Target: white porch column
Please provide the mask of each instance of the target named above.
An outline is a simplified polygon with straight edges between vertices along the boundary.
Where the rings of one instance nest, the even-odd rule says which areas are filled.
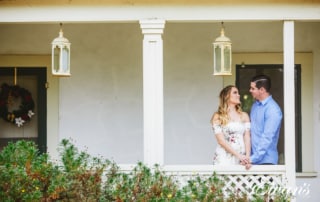
[[[164,162],[164,154],[163,147],[164,149],[163,118],[163,43],[162,38],[165,22],[164,20],[154,19],[140,21],[140,26],[144,35],[143,44],[143,94],[144,136],[144,163],[148,165],[160,164],[161,166]]]
[[[288,186],[291,188],[295,188],[296,184],[295,147],[295,126],[294,128],[295,122],[295,91],[293,87],[294,85],[294,64],[295,66],[294,59],[294,21],[284,21],[283,34],[284,59],[284,117],[285,151],[285,159],[286,173],[288,181]]]

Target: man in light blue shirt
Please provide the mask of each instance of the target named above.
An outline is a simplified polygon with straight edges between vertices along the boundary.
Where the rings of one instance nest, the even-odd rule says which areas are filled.
[[[251,124],[251,156],[250,158],[251,164],[274,164],[278,164],[278,152],[277,147],[279,136],[282,118],[282,112],[279,106],[273,98],[270,92],[271,85],[271,81],[269,77],[265,75],[259,75],[252,78],[250,85],[250,92],[256,100],[252,106],[250,114]]]

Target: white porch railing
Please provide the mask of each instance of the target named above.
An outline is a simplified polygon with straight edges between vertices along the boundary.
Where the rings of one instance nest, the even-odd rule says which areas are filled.
[[[245,193],[250,200],[256,193],[258,188],[263,188],[267,186],[274,190],[264,190],[269,191],[271,196],[276,190],[273,189],[283,189],[287,188],[286,169],[285,165],[253,165],[248,171],[244,167],[240,165],[226,166],[202,165],[166,165],[162,166],[162,170],[168,174],[175,177],[181,186],[185,185],[188,181],[197,177],[205,178],[212,176],[214,172],[217,177],[223,180],[224,184],[223,191],[226,196],[231,193]],[[121,170],[125,172],[130,172],[134,166],[132,165],[120,165]],[[287,191],[285,190],[277,190],[280,191]]]

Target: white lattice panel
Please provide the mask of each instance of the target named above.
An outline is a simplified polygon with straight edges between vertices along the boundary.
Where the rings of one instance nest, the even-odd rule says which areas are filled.
[[[245,193],[250,200],[253,196],[257,191],[258,187],[259,188],[271,187],[276,188],[280,187],[285,188],[287,184],[286,175],[286,167],[283,165],[272,165],[265,166],[261,165],[257,166],[252,166],[251,170],[247,170],[242,166],[239,165],[229,166],[198,165],[172,165],[168,166],[163,166],[163,170],[169,175],[173,176],[179,183],[182,186],[186,185],[188,181],[199,177],[202,179],[209,178],[215,172],[217,177],[224,181],[223,191],[225,196],[227,197],[231,194],[241,193]],[[121,166],[122,170],[125,172],[131,171],[134,165],[129,165],[125,166]],[[271,189],[271,198],[273,192]]]
[[[210,177],[215,172],[217,177],[221,179],[224,182],[223,191],[226,198],[232,194],[241,194],[245,193],[250,200],[257,192],[259,188],[263,189],[283,187],[286,187],[285,166],[256,166],[254,169],[246,170],[241,166],[222,167],[218,166],[203,166],[199,167],[195,166],[167,166],[165,170],[169,171],[169,173],[174,176],[181,186],[183,186],[187,184],[189,180],[199,177],[203,179]],[[270,191],[272,197],[273,190],[263,190],[266,191]]]
[[[258,188],[271,187],[285,186],[285,182],[283,180],[283,176],[281,175],[259,175],[247,174],[249,175],[243,174],[240,174],[236,175],[221,175],[220,177],[225,183],[224,188],[224,192],[226,196],[231,193],[245,193],[247,194],[250,199],[252,196]]]

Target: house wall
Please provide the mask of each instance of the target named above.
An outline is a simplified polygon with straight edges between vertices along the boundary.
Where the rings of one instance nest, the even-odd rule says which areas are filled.
[[[71,70],[72,76],[68,78],[50,78],[49,85],[53,84],[56,88],[49,88],[50,94],[49,100],[54,100],[59,96],[59,113],[56,117],[53,109],[55,105],[48,101],[48,125],[57,127],[48,127],[48,142],[49,150],[54,154],[59,139],[72,137],[80,148],[87,148],[92,155],[102,155],[119,163],[135,163],[143,159],[143,138],[142,67],[142,34],[138,23],[93,23],[91,24],[67,24],[63,26],[64,36],[71,41]],[[164,104],[165,164],[210,164],[214,150],[216,144],[210,128],[209,120],[218,103],[218,93],[223,86],[229,83],[234,83],[233,77],[228,78],[212,77],[212,43],[219,34],[221,24],[215,23],[181,23],[167,22],[163,35],[164,45]],[[303,149],[308,151],[303,156],[303,169],[308,172],[319,171],[319,149],[316,144],[320,139],[319,135],[320,109],[320,93],[318,89],[320,74],[320,24],[316,22],[297,22],[295,28],[295,51],[300,52],[306,52],[313,53],[313,59],[309,64],[310,68],[303,69],[302,74]],[[226,24],[226,35],[233,41],[234,63],[254,61],[260,57],[244,58],[253,53],[261,52],[268,53],[282,53],[282,22],[256,22],[246,23],[234,22]],[[10,55],[14,54],[31,55],[50,55],[51,48],[50,43],[58,34],[59,26],[47,24],[0,24],[0,54]],[[320,198],[316,193],[315,186],[319,182],[319,178],[300,178],[296,181],[300,184],[306,182],[312,185],[311,199]],[[270,60],[282,62],[282,56],[270,54],[273,56],[261,58],[260,62]],[[58,127],[52,117],[58,119]],[[4,65],[1,58],[0,65]],[[43,62],[48,66],[48,62]]]

